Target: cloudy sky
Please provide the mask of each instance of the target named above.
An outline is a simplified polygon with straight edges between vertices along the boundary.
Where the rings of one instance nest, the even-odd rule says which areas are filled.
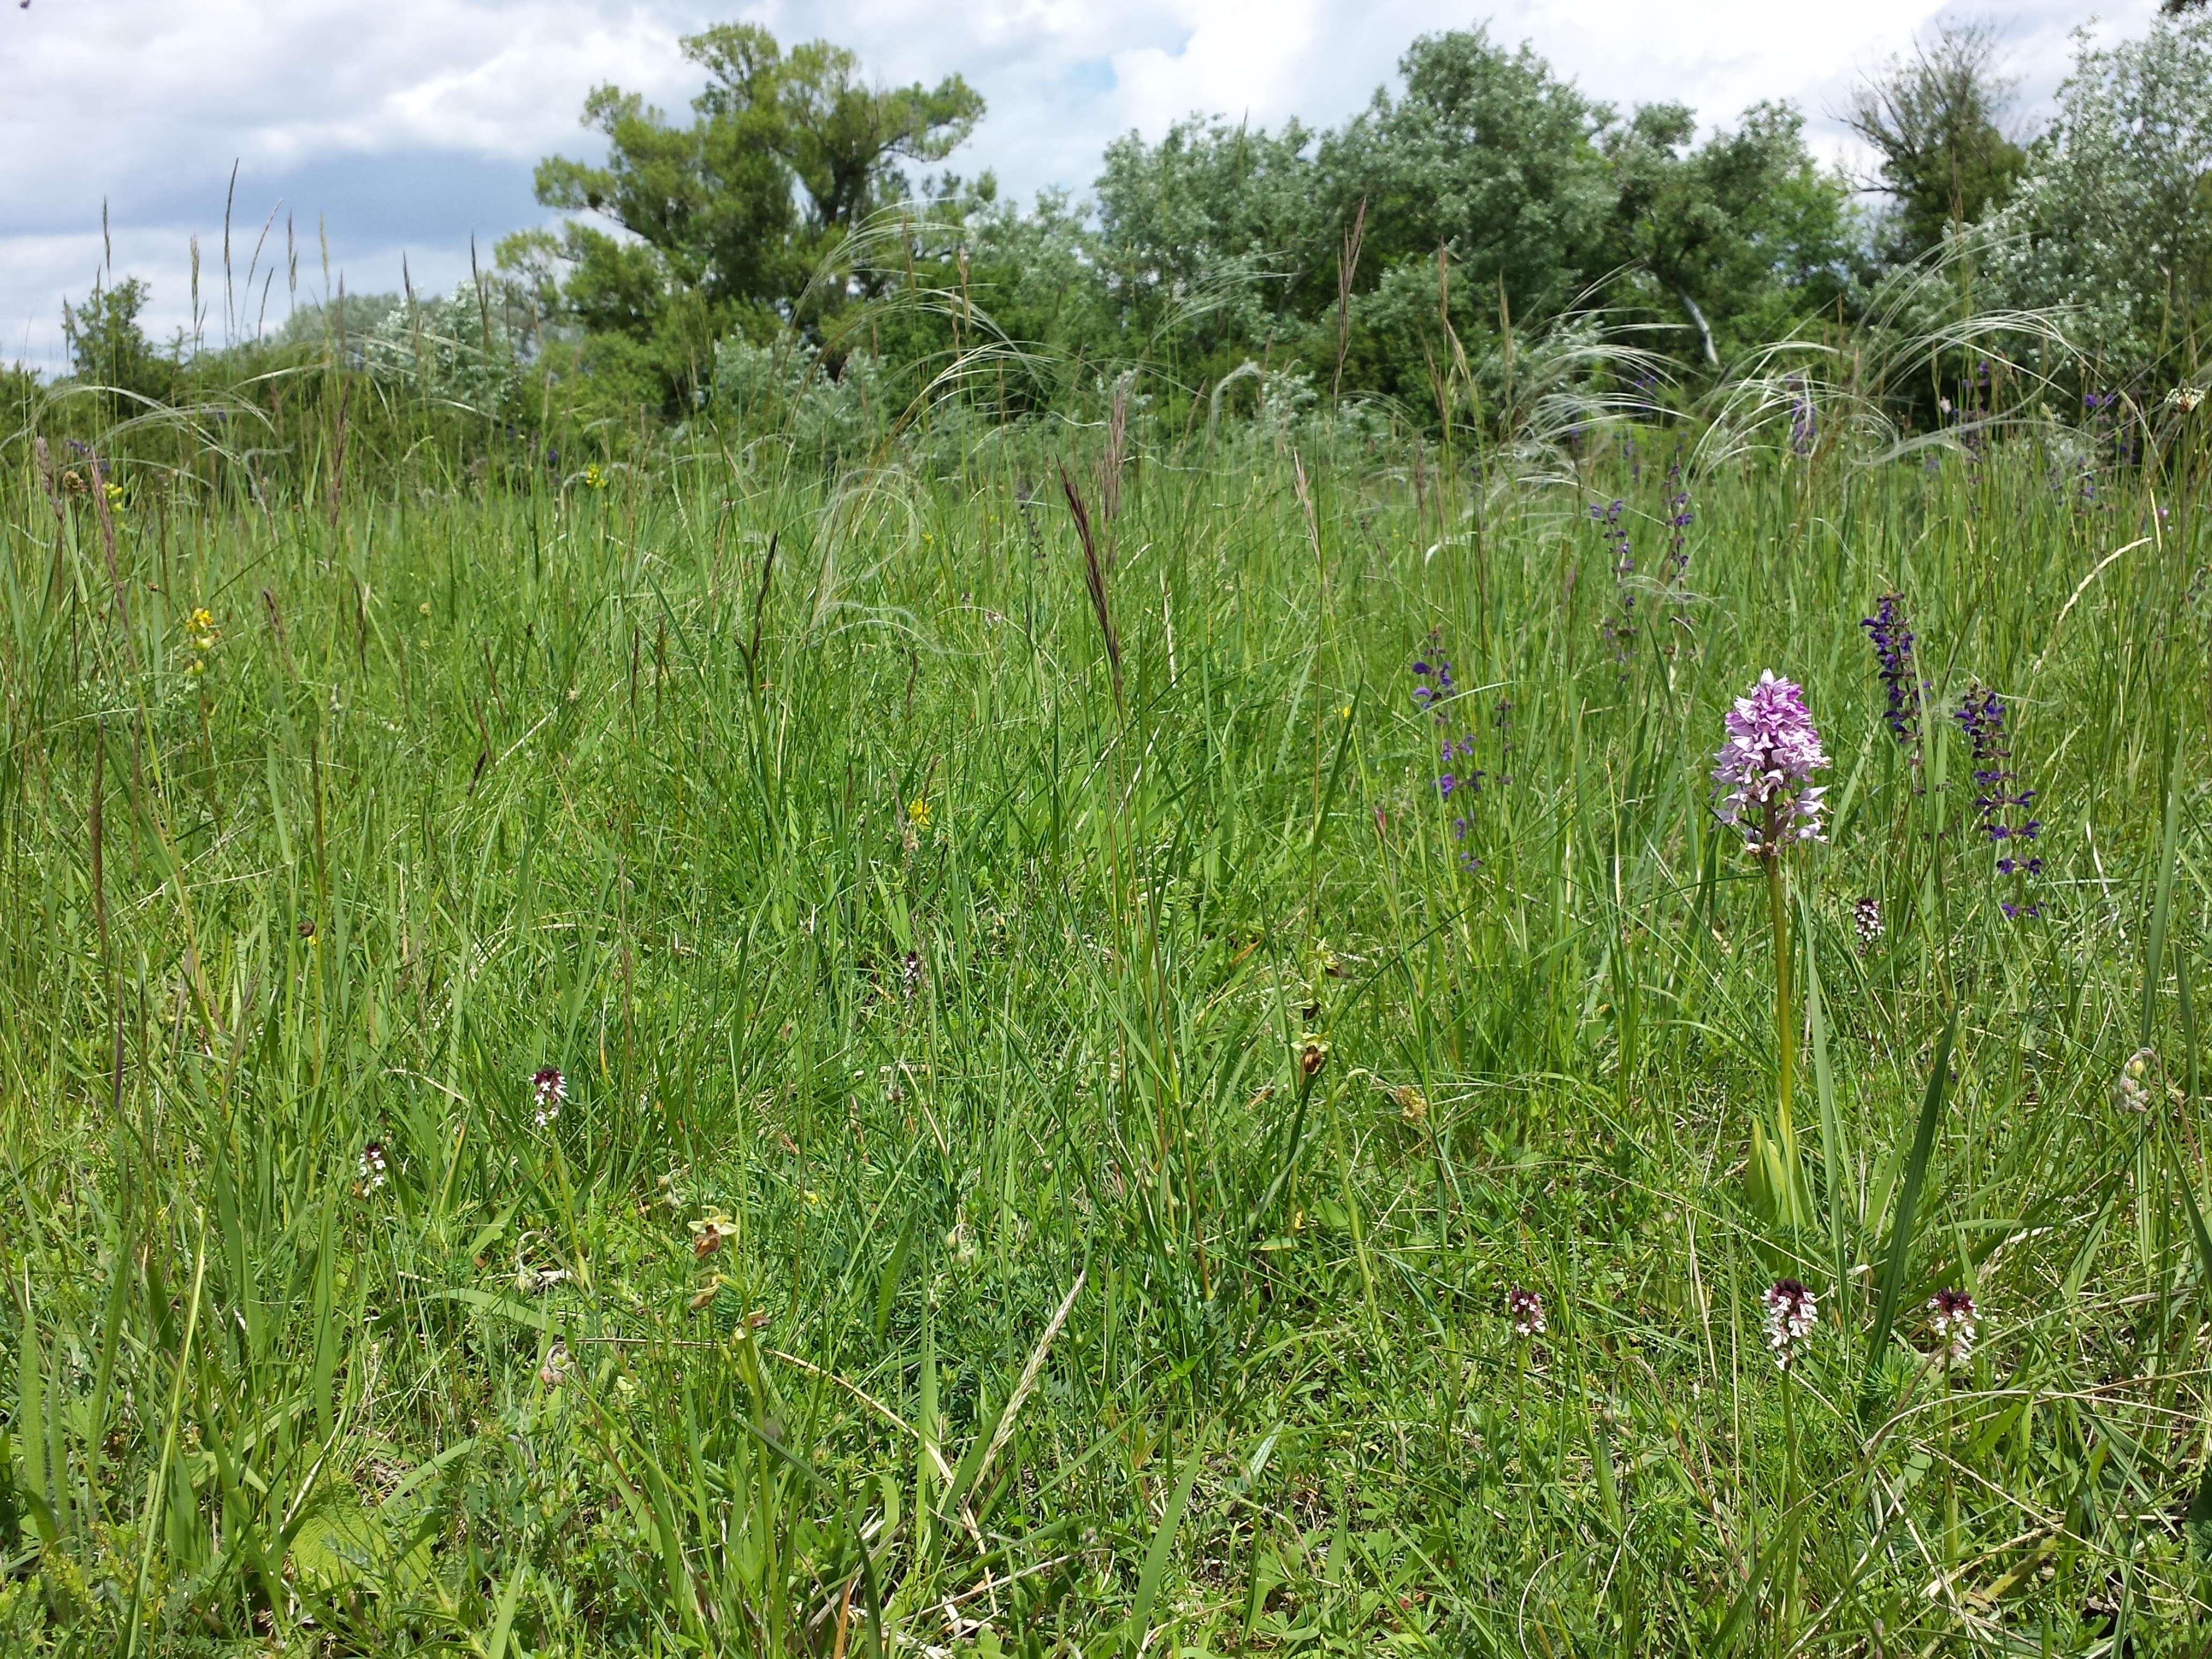
[[[198,237],[205,337],[282,319],[288,306],[287,218],[297,236],[300,293],[322,291],[322,226],[334,269],[355,292],[398,288],[404,258],[418,289],[450,286],[501,234],[546,218],[531,198],[531,165],[548,152],[589,153],[575,115],[588,88],[609,80],[680,112],[700,82],[676,45],[680,33],[734,17],[763,23],[787,42],[821,35],[858,48],[871,74],[898,82],[961,72],[987,97],[990,113],[951,166],[967,176],[988,167],[1023,198],[1048,184],[1086,189],[1107,139],[1133,128],[1152,137],[1189,111],[1329,125],[1361,106],[1414,35],[1487,20],[1496,38],[1528,41],[1593,94],[1620,102],[1677,97],[1720,124],[1758,98],[1794,99],[1826,151],[1844,154],[1834,116],[1855,81],[1942,18],[1996,15],[2031,118],[2062,76],[2088,6],[2044,0],[1978,9],[1915,0],[1496,0],[1486,8],[1460,0],[37,0],[0,3],[0,358],[58,367],[62,300],[85,293],[105,263],[151,281],[150,331],[162,337],[191,319],[191,239]],[[2157,0],[2106,0],[2098,33],[2107,40],[2141,31]],[[223,278],[224,212],[234,164],[229,293]]]

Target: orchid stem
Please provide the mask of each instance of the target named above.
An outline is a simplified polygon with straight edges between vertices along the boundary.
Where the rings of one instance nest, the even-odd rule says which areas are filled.
[[[1765,859],[1773,939],[1776,989],[1778,1126],[1788,1186],[1784,1210],[1793,1222],[1798,1218],[1798,1173],[1792,1113],[1797,1029],[1791,968],[1791,947],[1785,879],[1779,848],[1771,847]]]

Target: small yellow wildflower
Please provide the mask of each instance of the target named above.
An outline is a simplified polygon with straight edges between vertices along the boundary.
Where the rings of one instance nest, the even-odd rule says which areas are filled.
[[[113,482],[108,482],[105,487],[106,497],[111,508],[120,509],[123,504],[124,490],[120,484]]]
[[[804,1200],[808,1208],[819,1208],[825,1201],[823,1197],[817,1190],[806,1189],[804,1194]]]
[[[599,465],[594,463],[586,465],[582,474],[582,482],[587,489],[597,490],[604,489],[607,485],[608,480],[605,473]]]
[[[932,824],[932,806],[925,797],[917,796],[908,804],[908,813],[910,821],[917,830],[927,830]]]
[[[214,625],[214,619],[210,611],[204,606],[194,608],[189,614],[187,626],[194,633],[205,633],[212,631]]]

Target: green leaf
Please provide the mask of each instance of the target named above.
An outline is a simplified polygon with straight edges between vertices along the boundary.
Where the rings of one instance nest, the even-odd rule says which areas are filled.
[[[2142,1005],[2137,1048],[2151,1048],[2154,1031],[2158,988],[2161,980],[2174,875],[2177,866],[2180,801],[2175,761],[2179,746],[2169,732],[2166,794],[2159,872],[2148,945]]]
[[[433,1290],[423,1293],[424,1301],[446,1300],[466,1304],[513,1322],[541,1330],[549,1329],[551,1322],[548,1313],[489,1292],[465,1287]]]
[[[525,1564],[518,1562],[508,1579],[499,1601],[491,1632],[483,1650],[485,1659],[503,1659],[520,1595],[525,1571]]]
[[[1958,1024],[1954,1009],[1936,1046],[1917,1125],[1890,1231],[1874,1328],[1869,1338],[1861,1407],[1863,1414],[1873,1404],[1881,1362],[1902,1294],[1907,1262],[1915,1232],[1919,1200],[1937,1126],[1948,1096],[1950,1063]]]
[[[1182,1474],[1157,1528],[1141,1574],[1126,1629],[1127,1638],[1137,1649],[1144,1646],[1150,1632],[1151,1613],[1172,1553],[1173,1544],[1202,1462],[1202,1443],[1194,1443],[1189,1450]]]
[[[1812,916],[1808,896],[1801,890],[1799,896],[1804,954],[1805,987],[1812,1061],[1820,1115],[1825,1194],[1837,1283],[1839,1293],[1849,1273],[1849,1242],[1846,1231],[1844,1137],[1837,1105],[1834,1077],[1829,1047],[1824,992],[1818,968]]]
[[[888,1329],[892,1307],[915,1236],[920,1211],[918,1207],[910,1211],[892,1252],[878,1276],[872,1333],[879,1344],[884,1340]]]

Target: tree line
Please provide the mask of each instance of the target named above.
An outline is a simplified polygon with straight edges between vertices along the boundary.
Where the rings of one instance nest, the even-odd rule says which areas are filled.
[[[1195,405],[1246,379],[1433,422],[1512,370],[1516,343],[1534,330],[1602,326],[1645,380],[1709,385],[1782,336],[1893,324],[1885,295],[1896,272],[1941,267],[1948,304],[2038,311],[2084,354],[2093,380],[2146,390],[2199,380],[2212,299],[2212,18],[2162,17],[2142,37],[2101,47],[2083,38],[2049,122],[2023,126],[1994,34],[1952,26],[1863,81],[1844,116],[1876,162],[1864,178],[1821,165],[1808,147],[1802,111],[1762,101],[1710,131],[1680,102],[1615,106],[1590,98],[1527,46],[1508,47],[1481,27],[1423,36],[1407,48],[1397,80],[1340,126],[1266,128],[1194,115],[1152,139],[1133,131],[1109,144],[1087,201],[1052,191],[1024,207],[1003,198],[993,179],[935,172],[985,119],[985,100],[958,76],[892,88],[870,82],[854,52],[822,40],[786,48],[758,26],[724,24],[682,41],[703,84],[676,117],[611,84],[589,94],[581,119],[605,140],[604,160],[544,159],[534,185],[559,224],[508,235],[476,280],[451,295],[336,296],[296,313],[274,336],[214,354],[149,343],[137,326],[146,290],[126,279],[67,308],[76,377],[122,398],[160,401],[256,352],[321,356],[511,428],[553,417],[652,426],[811,395],[893,404],[919,391],[1001,417],[1049,410],[1139,364]]]

